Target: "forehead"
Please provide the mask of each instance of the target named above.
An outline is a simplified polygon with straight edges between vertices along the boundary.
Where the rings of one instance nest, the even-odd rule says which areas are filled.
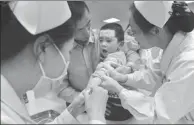
[[[113,30],[107,29],[105,30],[101,30],[100,33],[100,37],[115,37],[115,31]]]
[[[90,23],[91,19],[91,15],[87,9],[86,8],[83,16],[84,17],[80,18],[82,19],[77,22],[77,28],[82,28],[88,24],[89,21]]]

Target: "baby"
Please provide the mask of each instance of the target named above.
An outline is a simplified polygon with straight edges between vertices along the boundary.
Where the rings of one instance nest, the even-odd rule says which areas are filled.
[[[144,78],[146,77],[148,69],[145,68],[147,67],[152,67],[148,65],[149,60],[148,62],[147,56],[149,59],[150,55],[146,55],[151,51],[144,50],[140,50],[140,47],[138,43],[133,36],[132,31],[130,27],[129,26],[127,30],[127,34],[125,34],[125,38],[124,37],[124,32],[119,24],[115,23],[105,24],[100,30],[99,37],[99,39],[101,62],[108,63],[109,61],[116,62],[114,63],[121,65],[116,70],[121,73],[130,76],[138,76],[133,78],[132,77],[131,82],[135,82],[140,81],[140,85],[146,85],[144,82]],[[106,119],[111,120],[115,120],[119,121],[128,119],[131,115],[129,112],[122,108],[120,100],[116,94],[109,92],[109,96],[108,105],[111,105],[111,113],[110,115],[106,115]],[[109,75],[104,69],[100,67],[100,63],[97,67],[95,72],[91,77],[92,80],[96,80],[98,82],[93,82],[99,84],[103,81],[101,81],[101,76],[102,74]],[[130,89],[134,89],[138,91],[140,91],[146,94],[150,94],[151,93],[143,89],[139,89],[138,87],[134,87],[134,88],[130,87],[131,83],[129,81],[129,85],[127,84],[122,84],[125,88]],[[153,87],[148,86],[149,90]],[[142,54],[146,58],[141,58],[143,57]],[[124,45],[124,41],[125,39],[125,44]],[[130,77],[127,78],[130,79]]]
[[[146,63],[145,65],[145,61],[141,59],[141,52],[140,47],[138,43],[133,36],[132,31],[130,27],[129,26],[126,33],[124,36],[124,32],[122,28],[119,24],[115,23],[111,23],[109,24],[105,24],[100,30],[99,37],[99,41],[101,62],[107,63],[110,61],[114,62],[119,65],[121,66],[115,70],[123,74],[127,74],[127,75],[136,71],[138,71],[139,72],[134,73],[139,75],[144,74],[144,70],[140,69],[145,69]],[[108,105],[112,106],[110,115],[106,115],[106,119],[111,120],[115,120],[119,121],[128,119],[131,115],[131,114],[122,107],[121,104],[120,100],[116,94],[109,92],[109,96]],[[96,71],[91,77],[92,80],[98,81],[93,83],[101,83],[101,76],[102,74],[109,75],[103,68],[98,68],[101,66],[97,66]],[[130,89],[136,89],[126,85],[125,88]],[[138,91],[142,91],[139,88]],[[123,115],[117,115],[119,114],[117,113],[121,114]],[[139,52],[140,49],[140,54]],[[91,85],[90,83],[89,86]]]
[[[114,32],[114,28],[112,28],[112,32],[110,27],[114,27],[114,25],[112,24],[106,24],[101,28],[99,36],[100,54],[100,60],[101,62],[105,62],[112,61],[121,66],[120,68],[116,69],[119,72],[123,74],[128,74],[135,71],[139,70],[144,67],[143,63],[144,63],[139,53],[140,47],[138,43],[135,39],[132,33],[130,26],[127,29],[125,33],[125,35],[118,30],[115,24],[115,30]],[[121,68],[124,66],[126,68]],[[121,36],[125,36],[121,38]]]
[[[121,50],[124,44],[124,32],[122,26],[116,23],[108,23],[110,24],[105,24],[105,25],[101,27],[99,34],[99,39],[100,57],[100,62],[108,63],[110,61],[115,63],[121,66],[126,66],[127,64],[127,60],[125,52]],[[126,75],[127,74],[131,72],[131,70],[129,67],[128,69],[124,71]],[[97,73],[98,72],[99,74],[99,70],[97,66],[96,71],[92,76],[98,75],[97,74]],[[123,71],[120,70],[119,72],[123,72]],[[107,73],[106,75],[108,75]]]
[[[119,65],[124,66],[127,64],[127,61],[125,53],[122,51],[121,50],[122,47],[124,43],[124,32],[122,26],[116,23],[108,23],[110,24],[105,24],[105,25],[101,27],[99,35],[100,56],[101,57],[100,62],[105,62],[105,63],[110,61],[114,62]],[[106,115],[106,119],[111,120],[115,120],[120,121],[127,120],[130,116],[131,118],[131,114],[121,106],[121,104],[120,100],[116,94],[109,92],[109,96],[108,103],[111,107],[111,113],[110,115]],[[110,75],[102,68],[98,68],[97,66],[96,71],[91,77],[92,80],[100,81],[98,82],[92,82],[94,83],[98,83],[100,84],[102,82],[100,78],[101,74]],[[128,68],[129,69],[124,72],[126,73],[130,73],[132,69]],[[90,86],[90,81],[89,84],[88,86]],[[119,113],[120,115],[117,114]]]

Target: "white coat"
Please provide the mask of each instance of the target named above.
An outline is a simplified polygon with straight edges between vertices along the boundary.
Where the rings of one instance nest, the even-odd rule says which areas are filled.
[[[6,78],[2,75],[1,76],[1,124],[36,124],[35,122],[31,120],[28,112],[25,106],[21,101],[12,87]],[[80,122],[74,118],[68,111],[69,110],[65,110],[65,111],[61,113],[61,115],[56,118],[54,118],[56,119],[52,122],[48,124],[77,124]],[[104,121],[94,120],[90,120],[89,123],[92,124],[103,124],[106,122]]]
[[[153,119],[154,124],[155,123],[194,123],[194,31],[190,33],[177,32],[174,36],[172,40],[169,44],[167,48],[164,52],[161,62],[161,70],[163,73],[163,77],[156,80],[149,77],[155,73],[150,71],[147,76],[150,78],[144,79],[148,81],[145,83],[153,83],[154,80],[156,84],[154,97],[147,96],[141,93],[136,91],[132,91],[124,89],[119,94],[123,107],[128,110],[134,115],[136,119],[142,119],[149,118]]]
[[[29,115],[24,105],[21,101],[12,87],[9,83],[5,78],[5,77],[1,75],[1,123],[12,124],[33,124],[35,123],[31,120]],[[78,123],[78,122],[66,109],[65,111],[51,123],[56,124],[67,124]]]

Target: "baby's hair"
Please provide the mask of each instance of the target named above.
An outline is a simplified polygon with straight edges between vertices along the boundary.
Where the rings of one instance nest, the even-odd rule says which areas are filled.
[[[123,42],[124,40],[124,31],[121,25],[117,23],[110,23],[106,24],[99,29],[102,30],[107,30],[108,29],[116,31],[115,32],[115,36],[118,40],[118,42]]]

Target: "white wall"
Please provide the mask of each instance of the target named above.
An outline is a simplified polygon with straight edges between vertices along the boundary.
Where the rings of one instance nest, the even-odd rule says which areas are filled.
[[[193,3],[189,3],[188,5],[190,9],[194,12],[194,1]]]

